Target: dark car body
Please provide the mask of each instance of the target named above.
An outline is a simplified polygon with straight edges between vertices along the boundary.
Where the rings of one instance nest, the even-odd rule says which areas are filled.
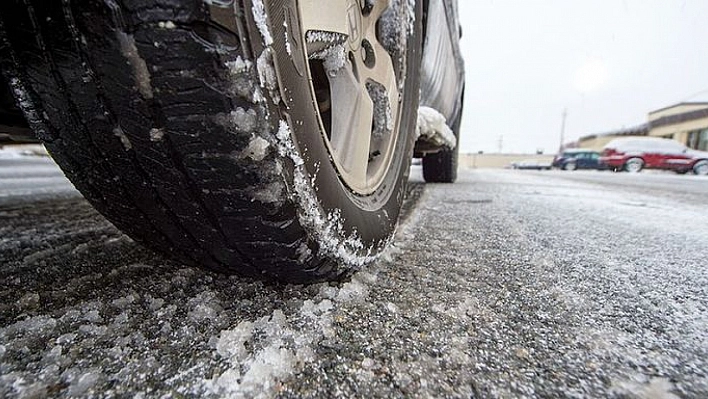
[[[613,140],[605,146],[600,158],[601,163],[614,170],[639,171],[644,168],[669,170],[681,173],[692,171],[697,174],[708,174],[708,152],[694,150],[689,148],[677,141],[671,139],[643,137],[641,138],[622,138]],[[633,169],[634,162],[639,166],[638,170]]]
[[[429,0],[424,3],[426,16],[424,45],[421,69],[421,105],[433,108],[442,114],[449,121],[454,121],[462,110],[461,98],[464,88],[464,66],[459,46],[459,39],[461,32],[459,21],[457,0]]]
[[[589,169],[604,169],[604,166],[599,161],[600,153],[596,151],[588,149],[567,149],[556,155],[552,163],[552,167],[564,170]]]

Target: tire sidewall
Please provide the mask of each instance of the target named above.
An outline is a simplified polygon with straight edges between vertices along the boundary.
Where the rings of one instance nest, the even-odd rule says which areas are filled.
[[[626,161],[626,162],[624,166],[624,170],[627,172],[632,173],[639,173],[644,167],[644,161],[640,158],[631,158]],[[630,164],[631,165],[633,164],[637,164],[640,166],[635,170],[631,170]]]
[[[700,160],[694,164],[693,169],[694,174],[701,176],[703,176],[708,175],[708,172],[700,172],[700,168],[704,168],[708,166],[708,160]]]

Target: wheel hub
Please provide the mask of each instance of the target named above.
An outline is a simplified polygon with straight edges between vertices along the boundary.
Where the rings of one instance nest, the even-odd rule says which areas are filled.
[[[360,48],[361,38],[363,32],[362,28],[363,24],[362,19],[362,9],[356,0],[350,0],[347,7],[348,39],[348,44],[352,51],[356,51]]]
[[[317,0],[302,0],[299,4],[313,91],[316,97],[322,129],[333,162],[343,182],[354,192],[361,195],[371,194],[381,185],[392,162],[398,134],[397,128],[402,108],[396,67],[394,57],[382,45],[378,37],[377,23],[388,9],[390,0],[329,0],[325,2]]]

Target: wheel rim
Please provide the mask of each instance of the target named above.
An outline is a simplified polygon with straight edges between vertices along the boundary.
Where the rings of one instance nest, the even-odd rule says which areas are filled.
[[[391,164],[398,135],[399,120],[401,116],[402,82],[401,65],[405,65],[402,59],[394,59],[378,39],[377,23],[389,8],[389,1],[364,1],[362,7],[357,0],[299,1],[301,21],[304,34],[313,93],[316,99],[323,136],[334,164],[343,182],[355,193],[363,195],[371,194],[381,185]]]
[[[642,162],[638,160],[628,160],[626,168],[628,172],[636,173],[640,170],[642,166]]]
[[[695,174],[700,175],[708,175],[708,162],[699,162],[694,168],[694,170]]]

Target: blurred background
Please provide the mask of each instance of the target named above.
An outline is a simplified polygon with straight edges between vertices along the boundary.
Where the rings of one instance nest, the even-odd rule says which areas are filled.
[[[670,115],[685,115],[672,118],[686,123],[685,113],[708,108],[708,29],[705,18],[708,13],[708,0],[601,0],[574,2],[547,0],[520,1],[508,0],[459,1],[460,18],[463,32],[462,49],[466,64],[466,93],[461,142],[462,165],[474,166],[477,161],[470,154],[525,154],[556,154],[561,146],[599,149],[612,137],[619,135],[653,135],[676,139],[697,149],[707,143],[688,143],[690,131],[702,132],[708,142],[708,115],[688,115],[690,126],[662,127],[661,131],[652,131],[651,120]],[[511,158],[507,156],[503,163],[508,164]]]

